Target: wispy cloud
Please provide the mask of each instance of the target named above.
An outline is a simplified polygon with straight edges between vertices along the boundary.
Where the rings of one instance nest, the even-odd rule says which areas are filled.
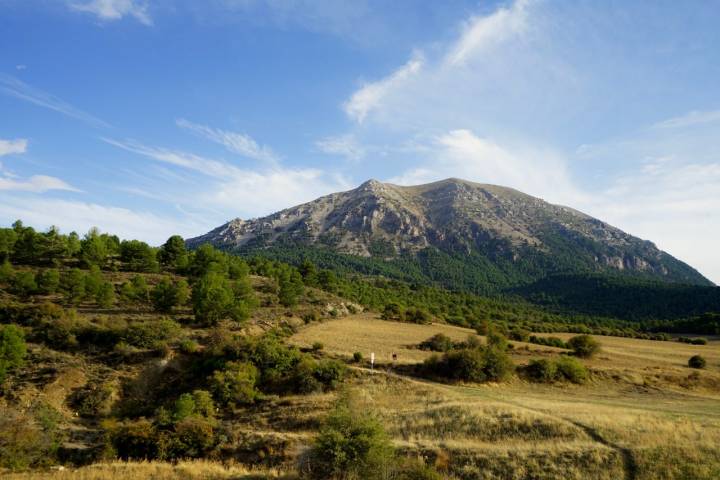
[[[196,235],[207,230],[208,224],[196,222],[186,217],[176,219],[166,215],[159,215],[146,211],[135,211],[131,209],[94,203],[41,197],[29,198],[22,196],[4,195],[0,207],[0,218],[8,223],[16,219],[20,219],[39,228],[57,226],[66,231],[85,232],[95,225],[103,231],[115,233],[125,238],[140,239],[157,245],[165,241],[172,233],[187,236]]]
[[[410,60],[387,77],[375,82],[367,83],[357,90],[343,106],[347,115],[359,123],[362,123],[370,112],[381,105],[385,96],[395,88],[399,87],[407,80],[411,78],[419,72],[422,68],[424,63],[422,52],[416,51]]]
[[[364,157],[366,153],[365,147],[358,142],[354,135],[350,134],[326,137],[315,143],[316,147],[322,152],[326,154],[340,156],[352,161],[356,161]]]
[[[68,1],[68,5],[72,10],[94,14],[99,19],[103,21],[112,21],[119,20],[126,16],[134,17],[138,21],[143,24],[149,26],[153,25],[153,21],[148,12],[148,5],[146,2],[134,0],[88,0],[84,1]]]
[[[7,140],[0,139],[0,156],[3,156],[13,154],[21,154],[26,152],[27,147],[28,143],[27,139],[23,139]]]
[[[65,101],[51,94],[31,86],[20,80],[10,75],[0,74],[0,92],[5,94],[54,111],[58,112],[86,123],[94,127],[108,128],[109,124],[92,115],[77,108]]]
[[[256,160],[274,164],[280,160],[279,156],[270,148],[264,145],[260,145],[251,137],[247,134],[227,131],[210,127],[205,125],[197,124],[181,118],[176,121],[177,126],[190,131],[209,140],[222,145],[228,150],[234,153]]]
[[[167,164],[199,173],[211,179],[210,183],[195,182],[200,186],[197,192],[184,191],[183,196],[190,206],[212,209],[219,209],[230,212],[228,216],[257,216],[271,213],[289,206],[309,201],[319,196],[349,187],[350,183],[342,177],[331,175],[319,169],[307,168],[291,168],[275,165],[258,170],[240,168],[227,162],[208,158],[186,152],[144,145],[133,141],[119,141],[105,138],[105,142],[122,149]]]
[[[489,49],[497,46],[503,42],[524,32],[528,25],[528,7],[532,0],[517,0],[509,7],[501,8],[489,15],[472,17],[466,24],[462,35],[448,53],[445,62],[455,66],[464,64],[475,55]]]
[[[503,146],[488,138],[483,138],[468,130],[460,129],[447,132],[437,137],[423,149],[425,161],[418,162],[416,166],[391,179],[393,183],[408,185],[426,183],[450,177],[459,177],[473,181],[514,187],[527,193],[560,203],[574,203],[582,199],[583,195],[575,186],[562,156],[546,149],[540,149],[535,146],[531,150],[515,146]]]
[[[655,124],[650,128],[657,129],[674,129],[691,127],[711,123],[720,122],[720,110],[715,110],[711,111],[692,111],[680,116],[668,119]]]
[[[61,190],[78,192],[79,191],[62,180],[55,177],[40,175],[35,175],[25,180],[15,178],[0,174],[0,191],[21,191],[37,193],[42,193],[53,190]]]

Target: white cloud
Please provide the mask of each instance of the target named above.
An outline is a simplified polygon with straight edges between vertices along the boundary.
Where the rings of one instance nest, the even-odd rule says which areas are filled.
[[[145,2],[141,2],[136,0],[87,0],[89,1],[79,2],[72,1],[68,2],[70,8],[77,11],[90,13],[96,15],[100,20],[107,21],[119,20],[126,16],[132,16],[141,23],[150,26],[154,23],[148,12],[148,6]]]
[[[391,179],[390,182],[408,185],[426,183],[450,177],[458,177],[473,181],[512,187],[527,193],[560,203],[574,203],[585,197],[574,185],[563,158],[554,152],[535,147],[531,149],[515,146],[509,147],[501,145],[489,139],[480,137],[468,130],[460,129],[448,132],[438,137],[425,151],[426,160],[419,165]]]
[[[5,94],[51,110],[55,111],[84,122],[95,127],[110,127],[107,123],[77,108],[65,101],[53,95],[31,86],[14,77],[0,73],[0,92]]]
[[[720,110],[716,110],[712,111],[692,111],[680,116],[665,120],[655,124],[651,128],[658,129],[671,129],[684,128],[716,122],[720,122]]]
[[[37,228],[47,228],[54,225],[65,231],[76,231],[82,234],[95,225],[102,230],[120,235],[124,238],[140,239],[156,245],[165,241],[172,233],[187,236],[196,235],[207,230],[209,225],[194,222],[186,218],[174,220],[166,216],[161,216],[148,212],[138,212],[125,208],[75,201],[71,201],[53,198],[32,198],[4,195],[0,204],[0,218],[6,225],[18,218]]]
[[[357,90],[343,106],[347,115],[359,123],[362,123],[370,112],[381,105],[385,96],[394,89],[400,87],[409,79],[415,75],[422,69],[424,62],[423,55],[419,52],[415,52],[410,60],[386,78],[371,83],[367,83]]]
[[[184,119],[177,119],[176,124],[180,127],[186,129],[199,135],[207,139],[222,145],[227,149],[232,152],[257,160],[270,163],[275,163],[279,161],[279,157],[269,147],[260,145],[249,135],[212,128],[208,126],[193,123]]]
[[[365,147],[358,142],[354,135],[350,134],[326,137],[316,142],[316,147],[321,151],[329,155],[333,155],[345,157],[349,160],[356,161],[364,157],[366,153]]]
[[[6,140],[0,139],[0,157],[3,156],[13,154],[21,154],[26,152],[27,147],[28,143],[27,139]]]
[[[701,164],[662,158],[645,165],[641,168],[618,177],[605,191],[599,192],[582,205],[577,205],[589,213],[637,236],[653,241],[662,249],[687,262],[716,283],[720,283],[720,251],[717,247],[717,240],[720,236],[720,163]]]
[[[41,193],[53,190],[79,191],[62,180],[55,177],[40,175],[35,175],[26,180],[21,180],[4,174],[0,176],[0,191],[24,191],[28,192]]]
[[[464,32],[460,38],[447,54],[446,62],[452,65],[464,65],[472,56],[497,46],[508,39],[523,33],[528,25],[528,7],[531,0],[517,0],[509,7],[499,9],[489,15],[472,17],[465,26]]]
[[[257,216],[269,214],[284,208],[309,201],[321,195],[348,188],[350,184],[341,177],[329,175],[321,170],[309,168],[290,168],[276,165],[260,170],[243,169],[229,163],[184,152],[155,147],[150,147],[131,141],[122,142],[109,139],[103,139],[109,144],[154,160],[200,173],[214,180],[196,193],[185,190],[183,196],[189,205],[210,209],[218,209],[229,212],[228,216]]]

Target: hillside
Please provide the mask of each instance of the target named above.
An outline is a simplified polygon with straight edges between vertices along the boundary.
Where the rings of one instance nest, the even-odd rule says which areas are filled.
[[[628,322],[621,319],[553,313],[516,298],[483,297],[421,285],[318,268],[307,260],[298,267],[258,256],[246,260],[205,245],[188,252],[182,238],[173,235],[160,248],[92,230],[83,237],[51,230],[41,233],[18,222],[0,233],[0,475],[12,479],[110,478],[331,480],[357,478],[372,480],[651,479],[718,478],[720,459],[714,446],[720,439],[720,344],[716,337],[699,338],[691,333],[717,333],[717,314],[664,324]]]
[[[632,236],[599,220],[567,207],[552,204],[509,188],[474,183],[457,179],[449,179],[429,184],[406,187],[371,180],[350,191],[331,194],[302,205],[286,209],[266,217],[249,220],[236,219],[202,236],[187,241],[191,248],[208,242],[222,249],[246,253],[265,251],[284,258],[291,254],[286,250],[302,250],[317,259],[325,257],[328,263],[344,264],[364,273],[380,273],[410,281],[431,281],[452,289],[482,293],[495,292],[528,284],[554,275],[619,274],[664,282],[709,286],[713,284],[691,267],[660,250],[652,243]]]

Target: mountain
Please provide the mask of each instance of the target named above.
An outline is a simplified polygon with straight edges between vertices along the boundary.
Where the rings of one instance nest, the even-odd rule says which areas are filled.
[[[235,219],[202,236],[187,241],[192,248],[207,242],[226,250],[270,254],[292,261],[307,257],[324,264],[339,264],[364,273],[378,273],[413,281],[431,281],[450,288],[478,292],[497,291],[528,285],[554,275],[614,274],[664,282],[708,286],[713,284],[691,267],[660,250],[651,242],[634,237],[602,221],[568,207],[555,205],[510,188],[455,179],[415,186],[401,186],[370,180],[353,190],[331,194],[262,218],[247,220]]]

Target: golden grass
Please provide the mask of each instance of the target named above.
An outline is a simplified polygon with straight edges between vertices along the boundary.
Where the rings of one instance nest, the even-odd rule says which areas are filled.
[[[105,480],[109,479],[136,480],[229,480],[294,479],[298,477],[278,470],[251,469],[238,465],[229,465],[203,460],[195,461],[182,461],[175,464],[160,462],[117,462],[96,464],[76,469],[56,469],[44,472],[35,471],[26,473],[7,474],[2,477],[11,480],[28,480],[32,479],[41,480]]]
[[[377,315],[367,313],[354,315],[345,318],[312,325],[302,330],[291,338],[290,342],[301,347],[310,347],[315,342],[322,342],[325,352],[350,358],[354,352],[361,352],[367,360],[374,351],[376,363],[392,363],[392,353],[398,354],[398,363],[405,364],[421,362],[432,353],[414,348],[421,342],[438,333],[442,333],[457,341],[465,340],[468,335],[475,335],[474,330],[443,324],[422,325],[385,321],[377,319]]]

